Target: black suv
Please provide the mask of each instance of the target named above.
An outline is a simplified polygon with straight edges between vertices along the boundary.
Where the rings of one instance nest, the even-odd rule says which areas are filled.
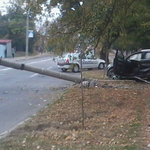
[[[122,78],[139,79],[150,79],[150,49],[145,49],[134,53],[130,55],[125,58],[122,52],[118,50],[116,52],[115,57],[113,63],[114,64],[109,64],[107,70],[107,76],[112,79],[116,79],[117,78],[121,79]]]

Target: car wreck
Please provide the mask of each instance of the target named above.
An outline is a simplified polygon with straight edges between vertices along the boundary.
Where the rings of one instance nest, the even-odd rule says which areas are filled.
[[[150,49],[145,49],[138,51],[126,57],[124,56],[122,51],[118,50],[116,52],[115,57],[112,64],[109,64],[107,68],[107,74],[108,78],[113,79],[134,79],[139,80],[150,83],[149,81],[150,79]]]

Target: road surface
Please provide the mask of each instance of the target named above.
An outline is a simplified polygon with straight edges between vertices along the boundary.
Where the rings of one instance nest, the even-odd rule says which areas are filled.
[[[35,73],[25,71],[17,70],[10,68],[2,66],[0,66],[0,138],[4,136],[5,134],[14,129],[17,125],[21,123],[25,120],[32,116],[48,104],[52,103],[54,98],[58,97],[58,92],[63,90],[72,85],[74,83],[67,81],[58,79],[51,77],[46,76]],[[55,62],[49,57],[41,57],[43,58],[39,58],[19,61],[18,63],[24,63],[33,66],[44,68],[49,70],[51,69],[57,71],[61,71],[59,70],[58,70]]]

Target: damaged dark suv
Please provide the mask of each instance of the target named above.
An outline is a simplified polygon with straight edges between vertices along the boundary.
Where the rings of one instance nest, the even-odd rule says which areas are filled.
[[[107,76],[112,79],[120,79],[124,78],[129,79],[137,79],[146,81],[150,79],[150,49],[145,49],[134,53],[130,55],[125,58],[122,52],[118,50],[116,52],[115,57],[113,63],[114,64],[109,64],[107,70]]]

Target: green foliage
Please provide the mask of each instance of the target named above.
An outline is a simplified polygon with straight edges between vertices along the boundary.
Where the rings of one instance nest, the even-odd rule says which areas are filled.
[[[7,38],[8,36],[9,29],[8,26],[8,22],[6,16],[4,16],[0,15],[0,23],[1,21],[0,26],[0,38],[4,38],[2,37]]]
[[[55,25],[58,26],[61,32],[59,33],[63,34],[67,34],[71,36],[74,36],[71,34],[75,34],[79,33],[83,35],[84,33],[84,40],[81,41],[86,41],[87,44],[94,44],[96,48],[100,42],[101,43],[103,44],[104,51],[105,51],[110,48],[113,43],[118,39],[122,30],[123,26],[121,23],[122,21],[122,16],[126,17],[125,16],[126,12],[129,8],[131,4],[131,0],[121,2],[118,0],[110,0],[102,1],[104,0],[85,1],[81,1],[84,3],[81,5],[80,1],[76,0],[71,0],[73,1],[67,0],[66,1],[60,0],[56,0],[58,1],[51,0],[51,4],[53,7],[58,5],[59,2],[60,6],[60,9],[62,13],[60,18],[59,19],[59,23]],[[59,32],[58,29],[57,32]]]
[[[48,41],[48,47],[54,48],[53,49],[53,51],[58,54],[62,55],[62,53],[66,51],[67,52],[73,52],[74,50],[75,44],[76,46],[76,40],[75,42],[74,37],[72,37],[69,35],[62,34],[58,35],[60,34],[56,35],[58,34],[51,36]]]
[[[150,13],[149,7],[150,9],[150,4],[148,0],[142,0],[144,1],[136,2],[136,1],[132,4],[130,9],[126,12],[126,18],[122,19],[124,20],[123,25],[122,23],[123,29],[121,35],[118,40],[114,45],[114,49],[115,47],[126,50],[136,50],[142,48],[149,48],[150,46],[149,42],[150,38],[149,34],[150,30],[150,25],[148,20],[150,19]]]
[[[25,51],[26,33],[26,10],[21,7],[20,3],[15,3],[15,2],[10,5],[12,6],[7,7],[7,14],[3,15],[0,16],[0,22],[1,20],[0,29],[0,38],[5,39],[12,39],[12,47],[15,47],[17,51]],[[29,15],[29,29],[30,29],[34,30],[35,28],[34,17]],[[30,39],[29,42],[29,52],[32,52],[34,44],[34,40],[32,39]]]
[[[125,50],[136,50],[140,48],[150,48],[150,20],[150,4],[149,0],[140,0],[142,1],[134,0],[87,0],[89,1],[83,0],[51,0],[50,2],[46,2],[46,0],[31,0],[33,1],[25,0],[15,0],[17,4],[24,3],[26,4],[26,9],[32,7],[32,11],[35,12],[31,14],[33,19],[32,22],[37,14],[42,14],[42,7],[45,6],[44,8],[50,13],[52,8],[57,7],[60,9],[61,14],[56,21],[52,22],[48,27],[48,31],[46,35],[43,35],[43,38],[48,40],[48,47],[49,47],[58,53],[62,53],[64,51],[71,51],[75,49],[79,43],[83,45],[82,49],[91,44],[100,49],[103,55],[103,58],[106,57],[107,53],[111,48],[115,48]],[[23,16],[19,18],[19,14],[24,14],[25,10],[20,7],[20,8],[15,5],[12,9],[8,8],[11,19],[9,23],[5,19],[9,16],[5,17],[1,16],[2,24],[0,27],[1,35],[0,36],[11,37],[15,35],[15,38],[25,30],[25,21],[23,21],[25,15],[21,15]],[[9,28],[6,27],[5,24],[9,24]],[[17,18],[13,16],[13,14],[17,15],[18,14]],[[2,31],[1,28],[4,27],[6,28]],[[8,30],[12,32],[8,34]],[[22,34],[20,38],[24,38]],[[35,24],[32,24],[33,29]],[[41,44],[43,41],[41,38]],[[11,13],[11,11],[15,11]]]
[[[60,9],[62,13],[61,17],[59,18],[60,24],[56,24],[60,27],[60,25],[67,28],[67,33],[77,33],[84,34],[86,40],[92,39],[90,41],[97,47],[100,42],[102,44],[102,48],[105,52],[113,46],[114,48],[118,48],[126,50],[128,49],[130,50],[142,48],[146,48],[150,47],[149,41],[150,39],[149,33],[150,31],[150,3],[148,0],[136,1],[138,0],[129,0],[125,1],[115,0],[97,0],[91,1],[93,0],[86,1],[82,0],[83,4],[81,6],[78,0],[71,0],[73,1],[67,0],[66,1],[60,0],[51,0],[51,4],[53,7],[58,5],[59,2],[60,6]]]

